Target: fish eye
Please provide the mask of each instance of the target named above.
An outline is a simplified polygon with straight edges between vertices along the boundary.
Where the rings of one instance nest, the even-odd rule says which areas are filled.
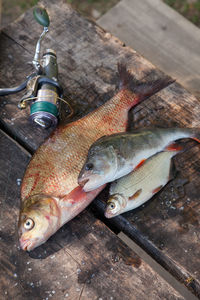
[[[111,202],[109,205],[111,209],[114,209],[116,205],[114,204],[116,203]]]
[[[88,170],[92,170],[94,166],[92,163],[88,163],[87,165],[86,163],[85,169]]]
[[[31,230],[34,226],[35,225],[34,221],[30,218],[26,219],[26,221],[24,223],[24,228],[27,230]]]

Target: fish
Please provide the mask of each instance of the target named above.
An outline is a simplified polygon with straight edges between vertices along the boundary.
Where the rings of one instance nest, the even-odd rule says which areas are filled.
[[[166,185],[174,176],[175,171],[173,162],[172,157],[180,151],[163,151],[154,155],[147,159],[141,167],[133,171],[127,175],[111,183],[109,191],[109,198],[107,202],[106,208],[104,213],[107,218],[111,218],[118,215],[136,208],[140,206],[146,202],[150,199]]]
[[[128,118],[128,111],[134,106],[144,99],[158,91],[172,82],[169,78],[159,79],[148,83],[142,82],[136,86],[136,80],[133,75],[124,64],[118,64],[118,70],[120,81],[119,89],[113,97],[104,104],[89,114],[78,120],[67,124],[58,126],[55,130],[44,142],[37,150],[30,161],[23,178],[21,188],[21,202],[18,226],[19,243],[22,250],[26,251],[30,251],[47,241],[59,228],[72,219],[90,204],[90,203],[100,192],[104,187],[103,185],[91,192],[85,192],[82,187],[78,184],[78,176],[87,155],[90,146],[98,139],[103,136],[117,132],[122,132],[126,130]]]
[[[113,134],[105,136],[97,140],[90,148],[85,162],[78,177],[78,182],[85,192],[88,192],[100,187],[100,186],[124,176],[131,172],[135,169],[140,167],[145,161],[147,159],[158,152],[165,150],[171,151],[176,150],[181,147],[177,143],[172,142],[185,138],[191,138],[200,143],[200,135],[198,129],[186,128],[147,128],[145,129],[140,129],[122,133]]]

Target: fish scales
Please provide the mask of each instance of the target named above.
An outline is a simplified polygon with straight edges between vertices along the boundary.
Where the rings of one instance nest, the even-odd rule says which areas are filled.
[[[155,154],[164,150],[173,151],[181,148],[177,143],[174,143],[174,141],[185,138],[190,138],[200,142],[200,130],[193,128],[143,128],[145,129],[140,129],[129,132],[118,133],[102,137],[94,143],[92,145],[89,150],[86,160],[82,168],[78,178],[79,183],[83,188],[87,192],[94,190],[102,185],[126,175],[143,164],[146,159]]]
[[[122,132],[126,130],[129,107],[138,101],[133,94],[126,90],[120,92],[110,100],[95,111],[73,123],[57,129],[35,153],[27,169],[22,183],[21,194],[22,200],[34,194],[42,193],[58,197],[62,197],[70,192],[76,187],[78,186],[77,179],[78,175],[83,164],[89,148],[92,143],[97,139],[105,135],[115,132]]]
[[[19,219],[19,239],[21,248],[28,251],[32,250],[43,243],[63,225],[82,211],[96,196],[105,186],[105,184],[93,191],[85,192],[82,187],[78,185],[78,175],[85,160],[90,146],[99,138],[105,135],[122,132],[126,130],[128,118],[128,113],[129,109],[148,96],[154,93],[169,84],[169,78],[162,79],[146,84],[144,83],[133,89],[131,82],[135,81],[130,72],[126,70],[125,66],[119,64],[118,68],[121,82],[121,86],[119,92],[111,99],[91,113],[81,119],[63,127],[58,127],[48,139],[38,149],[31,160],[27,168],[22,182],[21,191],[21,207]]]
[[[164,151],[156,154],[148,159],[142,166],[129,174],[117,180],[111,184],[109,192],[110,195],[107,204],[105,212],[105,217],[110,218],[120,214],[136,208],[143,204],[147,201],[152,198],[153,195],[166,185],[171,178],[172,166],[171,158],[179,152],[175,151],[168,152]]]
[[[162,177],[164,173],[164,177],[168,177],[169,173],[170,163],[171,165],[171,158],[178,152],[161,152],[157,154],[156,154],[148,159],[142,166],[131,173],[117,180],[116,184],[111,184],[110,190],[110,194],[118,193],[122,192],[128,196],[134,195],[133,194],[134,189],[139,189],[140,185],[144,183],[151,186],[152,185],[159,186],[159,180],[162,181]],[[133,186],[134,184],[134,188],[133,190]],[[151,192],[153,189],[152,187]]]

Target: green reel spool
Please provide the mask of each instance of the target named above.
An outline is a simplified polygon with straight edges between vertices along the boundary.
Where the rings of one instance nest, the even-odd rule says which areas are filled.
[[[45,102],[41,101],[40,102],[36,102],[31,105],[31,115],[37,112],[42,111],[50,113],[56,117],[58,116],[58,111],[57,106],[49,102],[43,101]]]

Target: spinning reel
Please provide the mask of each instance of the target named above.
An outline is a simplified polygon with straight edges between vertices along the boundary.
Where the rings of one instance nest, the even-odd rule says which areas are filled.
[[[26,88],[26,92],[18,104],[18,108],[22,109],[26,108],[30,103],[30,116],[29,118],[33,124],[37,124],[44,128],[48,128],[57,125],[59,113],[59,100],[66,102],[69,105],[66,101],[62,99],[63,93],[62,87],[59,83],[58,78],[58,71],[56,51],[47,48],[40,60],[40,55],[41,43],[44,37],[48,31],[49,23],[50,25],[49,17],[45,9],[40,7],[36,7],[33,11],[34,18],[39,24],[43,26],[43,31],[38,40],[36,46],[34,57],[32,62],[35,69],[35,72],[28,77],[26,81],[19,86],[11,88],[0,89],[0,96],[3,96],[16,93],[21,91]]]

